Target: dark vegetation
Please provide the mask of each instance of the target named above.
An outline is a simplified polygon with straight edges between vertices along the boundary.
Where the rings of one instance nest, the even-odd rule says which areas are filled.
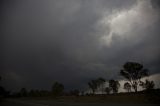
[[[147,69],[143,69],[143,65],[140,64],[135,62],[126,62],[128,63],[124,64],[123,68],[120,72],[120,74],[128,80],[132,87],[135,91],[136,92],[137,92],[137,88],[142,81],[141,82],[141,78],[146,77],[144,76],[148,76],[148,70]]]
[[[35,98],[33,97],[44,99],[56,98],[58,100],[62,101],[91,102],[95,101],[100,102],[106,102],[110,103],[111,102],[115,102],[120,103],[118,102],[127,103],[131,103],[135,102],[140,103],[160,103],[160,89],[154,89],[155,85],[153,81],[149,81],[148,79],[143,82],[141,79],[146,76],[149,76],[148,72],[150,72],[148,70],[143,68],[143,65],[135,62],[126,62],[123,66],[123,70],[120,70],[120,75],[127,79],[128,81],[122,85],[121,86],[118,80],[111,79],[107,81],[103,78],[100,77],[96,79],[94,79],[88,82],[89,92],[81,91],[77,89],[74,89],[69,91],[65,91],[65,88],[63,84],[59,82],[54,82],[52,86],[50,91],[44,90],[31,89],[29,92],[26,88],[20,88],[22,89],[18,92],[14,93],[10,93],[10,92],[5,90],[4,87],[0,86],[0,97],[1,99],[6,97],[17,98],[23,98],[21,97],[30,98]],[[118,93],[119,87],[122,86],[127,91],[124,93]],[[137,89],[138,87],[140,87],[144,89],[145,90],[139,91]],[[106,88],[105,83],[108,82],[108,86]],[[0,80],[2,80],[1,76]],[[139,98],[141,99],[136,99]]]
[[[10,93],[8,90],[7,92],[3,86],[0,86],[0,98],[4,97],[8,97]],[[1,82],[2,78],[0,75],[0,80]]]

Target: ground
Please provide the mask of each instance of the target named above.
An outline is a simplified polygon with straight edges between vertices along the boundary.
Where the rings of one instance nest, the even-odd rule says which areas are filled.
[[[36,97],[14,98],[7,98],[2,100],[0,106],[72,106],[86,106],[90,105],[95,106],[111,106],[118,105],[133,106],[137,105],[141,106],[145,105],[150,106],[156,106],[160,104],[160,97],[155,95],[154,96],[152,95],[99,95],[93,96],[93,95],[91,96],[71,96],[53,97]]]

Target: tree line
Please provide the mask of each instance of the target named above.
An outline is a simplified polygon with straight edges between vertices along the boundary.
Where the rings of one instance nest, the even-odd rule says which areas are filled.
[[[12,97],[38,97],[51,96],[55,97],[60,96],[65,96],[63,95],[68,96],[79,96],[80,91],[78,89],[74,89],[69,91],[65,91],[64,85],[61,83],[56,81],[52,86],[50,91],[46,90],[44,90],[32,89],[28,91],[26,88],[21,88],[20,91],[13,94],[12,93]]]
[[[134,92],[138,92],[138,87],[140,87],[146,90],[147,91],[149,91],[153,89],[155,85],[153,81],[149,81],[147,78],[144,82],[141,80],[144,76],[145,77],[149,76],[149,71],[146,69],[144,69],[142,64],[135,62],[127,62],[123,65],[123,69],[121,70],[120,71],[120,75],[124,77],[127,81],[128,82],[124,83],[123,87],[127,92],[131,92],[131,88],[132,90],[133,88]],[[104,91],[108,94],[113,93],[117,93],[120,86],[120,84],[118,80],[111,79],[111,80],[107,81],[109,82],[109,86],[104,88],[103,87],[103,91]],[[99,78],[95,80],[91,80],[88,84],[89,88],[92,90],[92,94],[95,94],[95,91],[99,89],[99,87],[103,85],[104,86],[105,81],[106,83],[105,79],[101,78]],[[103,95],[103,92],[102,93]]]
[[[150,76],[149,75],[149,71],[146,69],[144,69],[143,65],[139,63],[135,62],[127,62],[123,65],[123,69],[120,70],[120,75],[124,77],[127,81],[124,83],[123,88],[128,92],[132,92],[130,91],[134,90],[134,92],[138,92],[138,87],[141,87],[147,91],[153,90],[155,85],[153,81],[149,81],[148,79],[144,81],[140,80],[144,77]],[[24,97],[29,96],[33,97],[46,96],[54,96],[71,95],[77,96],[81,93],[81,95],[84,95],[86,93],[83,91],[80,92],[78,89],[75,89],[71,90],[68,92],[64,91],[64,89],[65,89],[63,84],[59,82],[54,82],[54,83],[51,88],[51,91],[43,90],[35,90],[33,89],[29,91],[28,92],[26,88],[21,88],[21,90],[19,92],[11,94],[13,95],[11,96],[20,97]],[[121,85],[120,85],[119,81],[114,79],[109,79],[111,80],[106,81],[104,78],[98,77],[100,78],[94,79],[88,82],[88,86],[91,91],[91,92],[87,94],[91,94],[93,95],[98,91],[102,93],[100,94],[109,94],[114,93],[112,94],[118,93],[118,91]],[[4,96],[9,94],[1,85],[0,88],[0,96]],[[107,87],[105,86],[106,82],[108,82],[109,83]],[[0,79],[1,81],[1,76]]]

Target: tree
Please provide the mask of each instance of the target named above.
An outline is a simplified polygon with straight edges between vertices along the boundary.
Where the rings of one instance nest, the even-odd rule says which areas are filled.
[[[113,92],[113,93],[117,93],[120,86],[120,83],[118,81],[114,80],[109,80],[109,86]]]
[[[145,80],[145,82],[141,82],[141,86],[147,90],[150,91],[148,90],[154,89],[155,84],[154,83],[153,81]]]
[[[106,81],[105,80],[105,79],[100,77],[100,78],[97,79],[97,85],[101,90],[103,95],[104,88],[104,85]]]
[[[144,69],[143,70],[143,65],[135,62],[127,62],[123,65],[123,69],[120,71],[120,74],[128,80],[135,91],[136,92],[137,92],[137,88],[140,83],[141,78],[147,76],[148,76],[148,70]]]
[[[5,97],[9,96],[10,92],[11,91],[6,91],[6,89],[2,86],[0,86],[0,97]],[[0,75],[0,80],[1,82],[2,78]]]
[[[126,82],[125,84],[124,82],[124,89],[128,91],[129,92],[131,92],[131,87],[130,83]]]
[[[109,93],[110,95],[111,89],[110,87],[106,87],[105,90],[105,91],[108,95]]]
[[[3,88],[5,87],[0,86],[0,97],[3,96],[5,96],[6,92],[7,91]]]
[[[88,82],[89,88],[91,88],[93,94],[94,94],[96,89],[97,89],[97,84],[96,80],[91,80],[91,82]]]
[[[5,90],[1,85],[0,87],[0,96],[4,96],[5,92]],[[0,82],[2,78],[1,77],[0,75]]]
[[[26,88],[21,88],[20,92],[20,96],[25,96],[23,97],[27,96],[27,92]]]
[[[54,96],[59,96],[63,94],[64,87],[63,84],[56,82],[55,82],[52,87],[52,92]]]

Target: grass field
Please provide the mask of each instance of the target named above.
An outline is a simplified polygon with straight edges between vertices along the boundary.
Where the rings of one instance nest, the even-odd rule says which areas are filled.
[[[48,101],[65,102],[69,102],[90,103],[111,103],[128,104],[160,104],[160,96],[158,95],[152,95],[136,94],[132,94],[128,95],[124,94],[120,94],[116,95],[98,95],[82,96],[69,96],[53,97],[52,96],[46,97],[31,97],[15,98],[16,101],[16,99],[25,101],[29,100],[36,101]]]

